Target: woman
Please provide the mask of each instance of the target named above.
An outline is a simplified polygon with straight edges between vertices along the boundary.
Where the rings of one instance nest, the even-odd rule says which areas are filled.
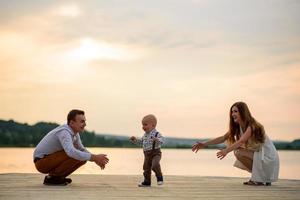
[[[192,146],[192,151],[196,152],[201,149],[209,145],[222,143],[226,141],[228,147],[217,152],[217,158],[223,159],[229,152],[233,151],[237,159],[234,166],[252,173],[250,181],[244,182],[245,185],[271,185],[271,182],[278,181],[279,165],[279,158],[275,147],[272,142],[265,133],[264,127],[253,118],[247,105],[243,102],[236,102],[231,106],[229,128],[228,132],[224,135],[208,141],[204,143],[198,142]]]

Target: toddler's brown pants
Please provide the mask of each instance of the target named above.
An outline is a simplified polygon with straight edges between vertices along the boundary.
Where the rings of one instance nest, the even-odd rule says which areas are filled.
[[[156,177],[162,177],[161,167],[160,166],[161,154],[161,150],[159,149],[153,149],[155,150],[145,151],[144,152],[144,162],[143,166],[144,174],[145,181],[151,183],[151,171],[152,169],[155,173]]]

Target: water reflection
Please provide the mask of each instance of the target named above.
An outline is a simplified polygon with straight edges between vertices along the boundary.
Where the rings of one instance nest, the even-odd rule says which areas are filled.
[[[206,176],[219,176],[242,177],[248,177],[249,173],[235,168],[232,166],[235,158],[232,153],[221,161],[217,159],[215,155],[218,150],[201,150],[196,154],[189,149],[162,149],[163,154],[162,156],[161,165],[164,175]],[[74,173],[87,174],[107,174],[130,175],[142,175],[143,155],[142,149],[110,148],[89,148],[90,151],[94,153],[105,153],[109,156],[110,161],[105,170],[101,170],[98,166],[93,163],[89,162]],[[0,148],[1,159],[0,166],[0,173],[37,173],[37,172],[32,161],[33,148]],[[280,161],[280,179],[300,179],[300,174],[295,172],[300,171],[300,151],[279,151]]]

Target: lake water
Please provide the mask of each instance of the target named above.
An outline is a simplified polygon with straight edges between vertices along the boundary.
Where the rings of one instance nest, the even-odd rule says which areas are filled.
[[[217,150],[201,150],[196,154],[189,149],[162,149],[162,154],[161,166],[164,175],[206,176],[218,176],[241,177],[249,177],[249,173],[238,169],[232,166],[235,160],[235,159],[232,153],[228,154],[223,160],[218,160],[216,157]],[[142,175],[143,155],[142,149],[118,148],[88,148],[88,150],[94,153],[104,153],[108,155],[110,161],[105,170],[101,170],[98,166],[91,162],[78,169],[74,174],[106,174],[129,175]],[[0,164],[0,173],[37,173],[32,160],[33,148],[0,148],[0,153],[1,157]],[[280,163],[280,179],[300,179],[300,151],[279,151]]]

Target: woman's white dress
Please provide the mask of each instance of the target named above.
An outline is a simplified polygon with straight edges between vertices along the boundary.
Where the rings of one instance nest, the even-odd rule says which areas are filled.
[[[267,135],[265,135],[265,142],[260,146],[259,150],[254,152],[252,169],[252,173],[251,180],[257,182],[274,182],[278,180],[279,170],[279,157],[276,149],[274,145]],[[241,162],[237,160],[234,165],[234,166],[239,168],[242,169],[247,170],[247,169]],[[242,130],[240,134],[243,134]]]

